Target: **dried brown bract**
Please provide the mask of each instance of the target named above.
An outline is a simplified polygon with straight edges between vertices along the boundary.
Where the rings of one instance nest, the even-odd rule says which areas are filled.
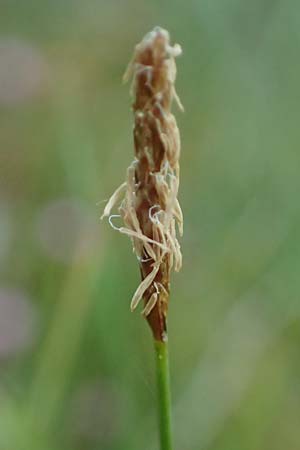
[[[102,217],[108,216],[112,227],[131,237],[134,251],[139,261],[142,280],[131,300],[131,309],[134,310],[142,298],[144,302],[143,314],[146,316],[156,340],[166,340],[166,319],[168,307],[170,286],[170,272],[173,267],[177,271],[181,269],[182,258],[179,244],[176,237],[176,222],[181,235],[183,230],[183,217],[177,197],[179,182],[180,137],[175,118],[170,111],[173,98],[182,109],[182,107],[174,86],[176,75],[175,57],[181,54],[180,45],[171,46],[168,32],[156,26],[136,47],[133,56],[124,75],[125,82],[132,78],[132,86],[134,122],[134,136],[135,158],[128,168],[126,181],[115,192],[106,206]],[[118,228],[112,223],[115,216],[123,219],[124,226]],[[111,215],[112,208],[118,203],[120,215]]]

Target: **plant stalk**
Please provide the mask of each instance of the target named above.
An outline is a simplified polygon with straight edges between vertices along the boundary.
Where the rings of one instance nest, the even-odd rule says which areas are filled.
[[[162,341],[154,340],[155,347],[156,361],[157,384],[158,406],[159,425],[160,441],[160,450],[173,450],[172,439],[171,414],[171,400],[170,379],[169,368],[168,345],[167,341]]]

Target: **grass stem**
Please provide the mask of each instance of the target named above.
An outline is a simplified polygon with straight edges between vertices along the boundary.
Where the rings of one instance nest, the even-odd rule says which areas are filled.
[[[168,345],[167,341],[164,342],[155,340],[156,366],[157,377],[158,403],[159,426],[160,436],[160,450],[173,450],[172,441],[171,418],[171,400],[170,381],[169,368]]]

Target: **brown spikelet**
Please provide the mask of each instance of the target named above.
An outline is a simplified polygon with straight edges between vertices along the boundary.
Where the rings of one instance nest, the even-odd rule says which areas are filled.
[[[166,318],[168,309],[170,286],[170,272],[173,266],[177,272],[181,267],[181,256],[180,247],[176,237],[176,221],[181,235],[183,224],[182,212],[177,197],[179,182],[180,137],[175,118],[171,113],[172,99],[176,100],[180,108],[182,107],[174,87],[176,75],[175,57],[182,53],[179,45],[171,46],[168,32],[156,26],[137,46],[124,76],[125,81],[132,79],[132,93],[134,97],[133,109],[134,117],[134,136],[135,158],[127,171],[127,180],[115,192],[105,208],[103,216],[110,216],[109,220],[114,229],[131,237],[134,251],[139,261],[142,280],[132,299],[131,309],[135,310],[141,299],[145,300],[143,313],[146,317],[156,340],[163,341],[166,337]],[[123,227],[118,228],[111,222],[116,215],[110,215],[113,206],[120,201],[119,211],[124,223]]]

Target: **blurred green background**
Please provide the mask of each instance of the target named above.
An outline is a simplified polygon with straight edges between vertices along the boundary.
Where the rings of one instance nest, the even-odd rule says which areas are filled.
[[[174,107],[182,138],[180,199],[185,217],[185,233],[181,242],[184,258],[183,271],[173,276],[169,325],[175,437],[177,450],[300,450],[300,321],[299,156],[300,3],[292,0],[256,0],[150,1],[0,0],[0,450],[157,450],[154,362],[150,330],[138,313],[130,314],[129,303],[139,281],[139,270],[129,239],[113,231],[107,223],[98,221],[105,201],[122,181],[133,154],[129,87],[121,85],[121,78],[135,44],[156,24],[168,29],[174,41],[182,44],[184,54],[178,60],[177,90],[185,107],[184,115]]]

